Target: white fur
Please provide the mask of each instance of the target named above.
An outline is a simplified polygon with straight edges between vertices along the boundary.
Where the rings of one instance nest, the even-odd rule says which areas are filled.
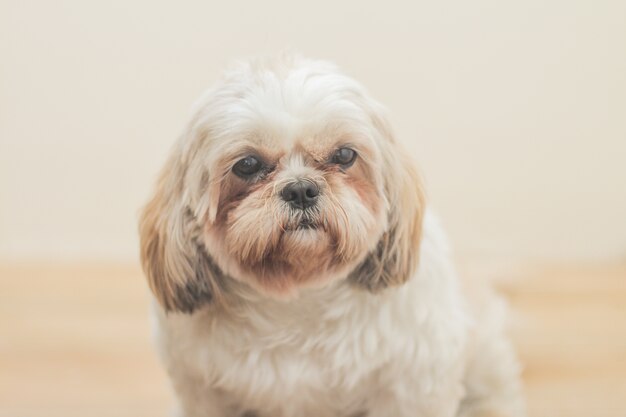
[[[511,349],[500,346],[503,342],[499,327],[485,328],[482,343],[493,357],[467,357],[467,337],[471,319],[462,299],[442,231],[433,217],[427,213],[424,222],[421,261],[418,273],[403,286],[390,288],[379,294],[371,294],[340,281],[331,286],[302,292],[298,299],[289,301],[271,300],[243,290],[241,302],[225,313],[208,309],[192,315],[165,313],[155,304],[159,348],[180,401],[181,416],[192,417],[242,416],[245,411],[254,410],[259,417],[297,417],[356,416],[363,412],[372,417],[516,416],[522,416],[523,412]],[[467,410],[458,409],[465,394],[464,379],[476,385],[486,385],[486,392],[468,402]],[[492,387],[493,375],[498,376],[497,382],[511,387],[506,398],[492,397],[490,389],[497,391],[505,387]],[[485,415],[477,404],[490,404],[502,400],[507,400]],[[464,375],[464,370],[474,363],[480,364],[474,375]],[[479,412],[471,413],[469,402]]]
[[[408,159],[394,141],[380,105],[368,96],[362,87],[330,65],[316,61],[297,61],[270,69],[245,66],[229,74],[226,80],[199,102],[196,113],[165,167],[155,197],[145,210],[142,225],[142,259],[154,293],[161,297],[154,304],[158,345],[176,393],[180,417],[520,417],[524,415],[517,363],[502,330],[502,314],[493,298],[484,298],[474,310],[462,293],[438,222],[422,205],[415,176],[407,168]],[[241,269],[236,251],[249,251],[252,244],[267,245],[268,236],[281,232],[274,217],[288,214],[275,190],[294,178],[323,176],[299,152],[300,139],[306,139],[307,152],[320,158],[347,135],[361,149],[362,169],[368,168],[373,203],[369,204],[338,174],[336,187],[320,197],[322,215],[334,218],[346,264],[334,270],[323,270],[282,297],[269,295],[255,280],[254,273]],[[220,158],[260,144],[284,152],[266,199],[244,200],[233,212],[240,216],[225,239],[223,229],[215,227],[222,181],[230,175],[229,164],[222,168]],[[402,278],[375,288],[362,288],[345,278],[375,249],[393,224],[395,228],[384,253],[392,267],[375,269],[394,275],[386,279]],[[204,250],[228,278],[213,277],[208,290],[217,299],[185,313],[176,312],[176,292],[207,294],[185,285],[207,271]],[[318,232],[305,230],[289,234],[299,255],[326,243]],[[418,255],[419,219],[425,209]]]

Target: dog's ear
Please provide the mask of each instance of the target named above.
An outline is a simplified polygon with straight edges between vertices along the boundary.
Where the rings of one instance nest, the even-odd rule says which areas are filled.
[[[143,210],[140,221],[141,259],[143,268],[153,293],[163,308],[169,312],[191,313],[200,307],[213,302],[220,297],[220,283],[223,279],[223,273],[207,253],[202,241],[203,221],[199,220],[185,199],[184,186],[184,163],[173,156],[164,169],[158,184],[156,193]]]
[[[425,201],[422,183],[413,162],[402,148],[394,139],[386,120],[376,117],[374,121],[377,128],[385,136],[382,148],[383,166],[385,181],[385,192],[388,203],[388,228],[383,234],[374,250],[368,254],[362,263],[350,274],[349,279],[355,284],[371,291],[376,291],[389,286],[404,284],[414,273],[418,265],[423,217],[425,206]]]

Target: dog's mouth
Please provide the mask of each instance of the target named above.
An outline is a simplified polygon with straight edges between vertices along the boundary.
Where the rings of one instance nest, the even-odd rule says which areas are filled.
[[[302,218],[300,221],[292,224],[288,224],[284,229],[287,231],[314,230],[318,230],[320,228],[319,224],[310,219]]]
[[[297,226],[297,230],[316,230],[318,229],[318,225],[308,220],[303,220],[305,221],[301,221]]]

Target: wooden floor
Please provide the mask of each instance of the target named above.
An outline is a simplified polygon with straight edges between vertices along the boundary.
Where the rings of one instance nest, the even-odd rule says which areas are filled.
[[[140,270],[135,266],[95,265],[0,265],[0,417],[167,416],[171,403],[167,383],[151,344],[148,317],[148,295]],[[626,417],[626,265],[586,267],[487,267],[466,262],[461,269],[462,274],[498,277],[499,287],[511,301],[513,311],[511,331],[525,366],[525,378],[530,417]]]

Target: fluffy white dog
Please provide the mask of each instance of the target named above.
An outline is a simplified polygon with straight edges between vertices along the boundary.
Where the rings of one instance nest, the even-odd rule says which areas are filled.
[[[501,332],[501,313],[487,297],[473,310],[460,289],[441,229],[426,207],[420,180],[408,155],[393,136],[382,108],[361,86],[328,63],[295,57],[285,57],[269,62],[256,61],[236,67],[200,100],[193,116],[163,170],[154,196],[143,211],[140,228],[143,266],[155,298],[159,346],[179,402],[181,417],[453,417],[518,417],[524,414],[515,355]]]

